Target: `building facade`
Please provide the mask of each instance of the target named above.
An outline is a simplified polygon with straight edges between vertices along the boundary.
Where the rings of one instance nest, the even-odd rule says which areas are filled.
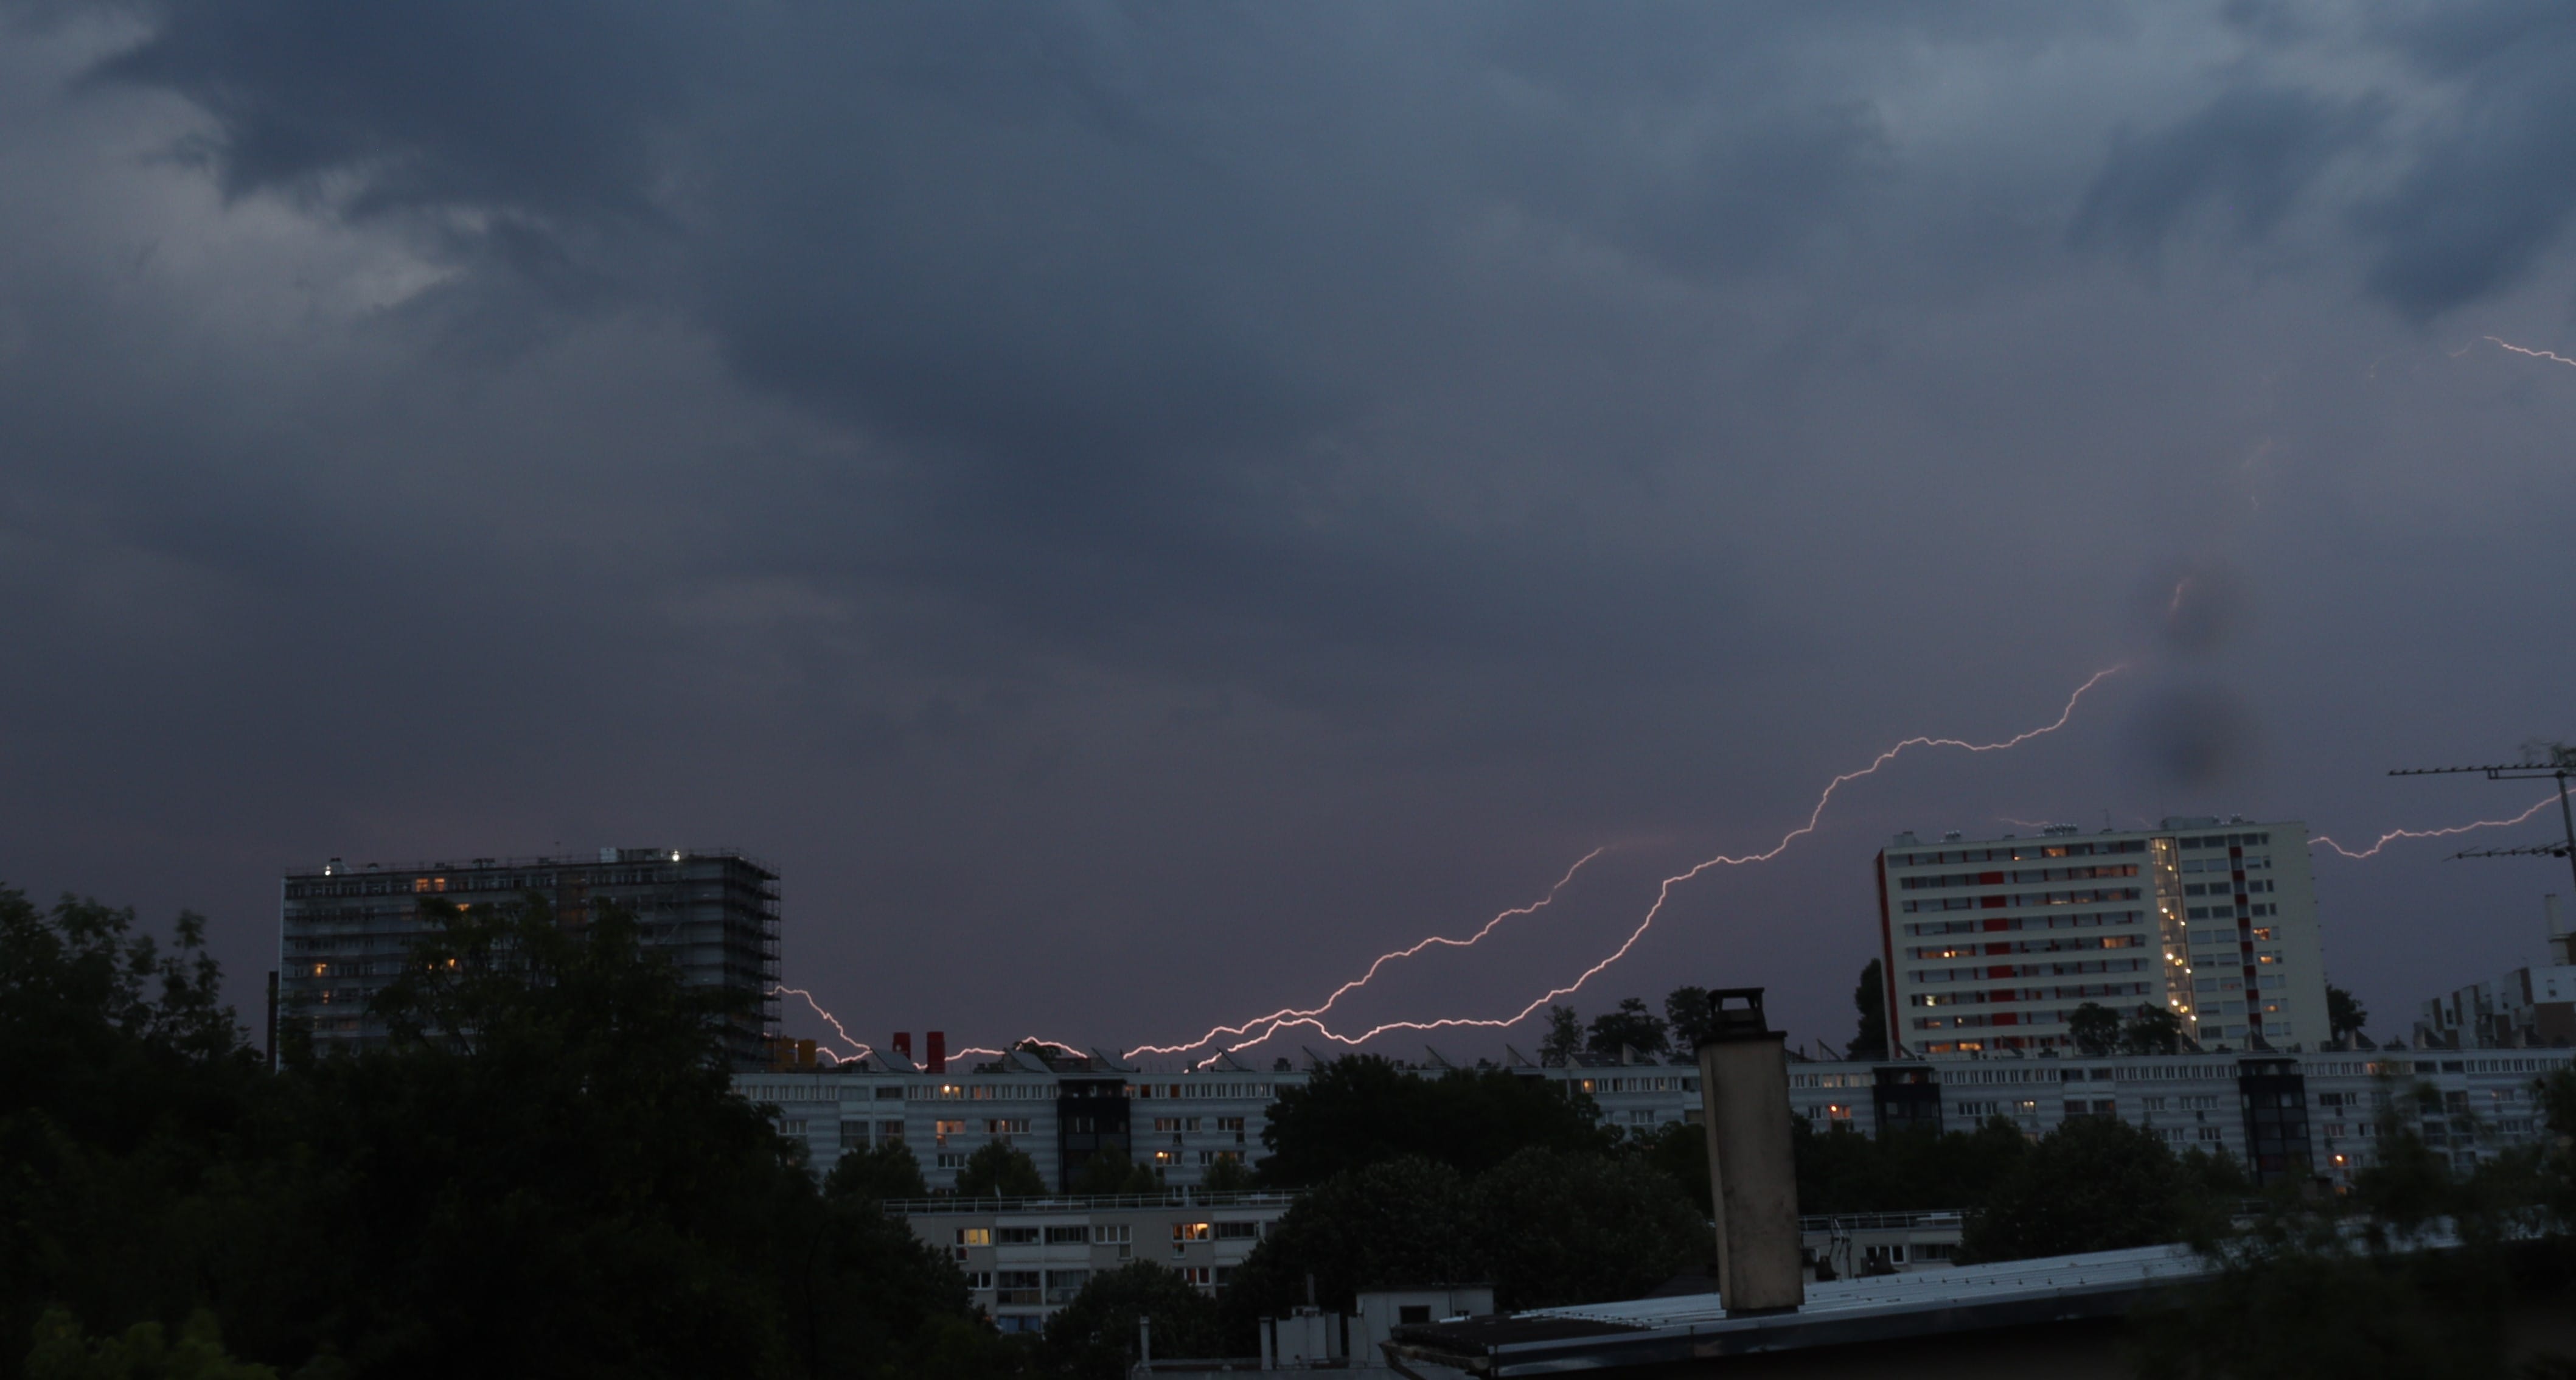
[[[2044,1054],[1875,1062],[1795,1059],[1789,1069],[1791,1109],[1817,1129],[1876,1135],[1910,1126],[1969,1131],[1998,1116],[2035,1137],[2080,1116],[2114,1116],[2150,1131],[2177,1149],[2227,1153],[2264,1180],[2345,1182],[2374,1161],[2383,1123],[2391,1118],[2463,1167],[2546,1134],[2533,1084],[2576,1060],[2576,1050],[2323,1052],[2155,1055],[2092,1059]],[[1217,1068],[1187,1072],[1122,1067],[1098,1054],[1058,1069],[1025,1054],[935,1076],[855,1063],[812,1071],[740,1072],[735,1086],[805,1144],[818,1172],[827,1172],[843,1151],[890,1140],[910,1146],[933,1193],[947,1193],[973,1150],[998,1139],[1028,1152],[1046,1182],[1063,1189],[1081,1163],[1066,1151],[1068,1138],[1125,1118],[1134,1158],[1160,1169],[1170,1190],[1195,1190],[1218,1159],[1259,1160],[1271,1102],[1305,1082],[1313,1068]],[[1511,1067],[1511,1073],[1585,1091],[1606,1123],[1637,1137],[1701,1117],[1697,1068],[1677,1062]],[[1407,1066],[1418,1076],[1437,1076],[1450,1066],[1428,1061]]]
[[[1185,1281],[1209,1293],[1231,1282],[1233,1272],[1296,1198],[1284,1192],[1198,1194],[1184,1190],[1155,1195],[998,1199],[937,1198],[886,1203],[886,1210],[905,1219],[919,1240],[949,1256],[966,1275],[976,1302],[1005,1331],[1036,1331],[1098,1272],[1114,1271],[1136,1260],[1152,1261],[1178,1272]]]
[[[2073,1050],[2068,1018],[2091,1002],[2128,1017],[2144,1006],[2170,1011],[2193,1046],[2214,1052],[2314,1049],[2328,1041],[2324,970],[2304,824],[2169,818],[2156,830],[2082,835],[2072,826],[2051,826],[2038,837],[1970,840],[1954,832],[1933,845],[1902,833],[1878,857],[1889,1028],[1898,1053],[1935,1058]]]
[[[778,1068],[736,1074],[735,1086],[747,1099],[772,1106],[784,1130],[803,1141],[818,1172],[827,1172],[843,1151],[896,1141],[910,1148],[934,1193],[949,1191],[973,1151],[996,1140],[1028,1153],[1046,1183],[1067,1190],[1091,1154],[1109,1149],[1156,1170],[1171,1188],[1195,1188],[1222,1159],[1248,1163],[1261,1157],[1270,1106],[1286,1089],[1302,1087],[1318,1061],[1310,1055],[1297,1067],[1282,1059],[1263,1069],[1230,1059],[1199,1070],[1157,1070],[1119,1062],[1107,1054],[1039,1056],[1016,1050],[1006,1056],[935,1073],[892,1052],[814,1069]],[[1554,1067],[1520,1060],[1507,1066],[1514,1075],[1563,1085],[1592,1097],[1604,1121],[1628,1134],[1649,1134],[1667,1123],[1697,1119],[1698,1076],[1696,1064],[1601,1061]],[[1455,1067],[1436,1057],[1402,1066],[1420,1076],[1436,1077]]]
[[[578,926],[602,906],[620,906],[635,915],[645,946],[673,961],[689,985],[740,992],[746,1006],[727,1026],[727,1046],[740,1067],[762,1064],[777,1029],[780,904],[777,873],[739,852],[602,848],[595,857],[474,858],[458,863],[347,866],[336,858],[318,869],[286,873],[282,886],[277,1022],[308,1033],[317,1052],[365,1047],[388,1033],[367,1006],[398,975],[412,949],[437,927],[424,901],[485,908],[543,896],[562,924]]]
[[[2464,987],[2424,1003],[2416,1025],[2416,1043],[2459,1049],[2565,1047],[2576,1043],[2576,936],[2561,931],[2556,895],[2546,897],[2547,951],[2542,964],[2518,968],[2496,979]]]

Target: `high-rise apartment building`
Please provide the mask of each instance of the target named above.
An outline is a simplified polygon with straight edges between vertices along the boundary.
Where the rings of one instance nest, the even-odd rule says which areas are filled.
[[[688,985],[740,992],[748,1004],[725,1031],[730,1054],[746,1068],[767,1062],[767,1041],[777,1034],[780,920],[776,872],[736,851],[602,848],[595,857],[474,858],[461,863],[347,866],[335,859],[316,870],[288,872],[283,881],[277,1018],[282,1029],[301,1025],[319,1051],[361,1046],[384,1039],[386,1028],[368,1012],[368,1002],[400,973],[406,955],[434,929],[421,903],[433,900],[474,907],[508,904],[534,893],[547,899],[560,923],[579,926],[601,905],[620,906],[635,915],[645,946],[674,962]]]
[[[1879,856],[1883,945],[1892,1038],[1903,1052],[1933,1057],[2070,1048],[2068,1018],[2085,1002],[2097,1003],[2129,1018],[2142,1006],[2163,1007],[2180,1019],[2184,1035],[2206,1049],[2321,1047],[2328,1039],[2325,987],[2305,825],[2168,817],[2157,830],[2084,835],[2072,826],[2050,826],[2039,837],[1969,840],[1954,832],[1933,845],[1902,833]]]

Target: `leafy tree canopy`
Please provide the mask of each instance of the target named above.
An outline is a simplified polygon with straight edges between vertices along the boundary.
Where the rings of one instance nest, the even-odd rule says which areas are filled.
[[[2114,1053],[2118,1046],[2121,1030],[2121,1022],[2118,1013],[2096,1002],[2087,1001],[2079,1005],[2068,1017],[2069,1034],[2079,1051],[2089,1057],[2102,1057]]]
[[[1707,1221],[1675,1180],[1639,1157],[1533,1148],[1520,1151],[1477,1178],[1471,1190],[1499,1307],[1513,1310],[1637,1297],[1679,1273],[1707,1266],[1715,1244]]]
[[[1543,1061],[1561,1066],[1570,1064],[1583,1047],[1583,1027],[1578,1013],[1570,1007],[1550,1005],[1547,1015],[1547,1032],[1541,1041],[1540,1054]]]
[[[1121,1151],[1106,1149],[1095,1152],[1085,1161],[1074,1179],[1072,1191],[1079,1194],[1104,1196],[1149,1194],[1161,1190],[1162,1181],[1151,1167],[1133,1161]]]
[[[1271,1153],[1259,1166],[1258,1176],[1265,1185],[1301,1188],[1350,1170],[1406,1156],[1435,1160],[1465,1173],[1480,1172],[1522,1148],[1605,1149],[1611,1138],[1598,1127],[1598,1109],[1589,1097],[1537,1079],[1524,1080],[1504,1070],[1453,1070],[1433,1079],[1410,1073],[1375,1055],[1343,1057],[1316,1071],[1303,1088],[1285,1088],[1272,1107],[1262,1139]]]
[[[1597,1017],[1590,1024],[1586,1039],[1586,1052],[1599,1056],[1616,1057],[1624,1045],[1649,1056],[1662,1054],[1669,1046],[1667,1022],[1650,1012],[1641,998],[1630,997],[1621,1000],[1613,1012]]]
[[[2368,1012],[2360,1001],[2345,989],[2329,984],[2327,988],[2327,1009],[2330,1032],[2333,1039],[2342,1040],[2363,1030],[2369,1021]]]
[[[1013,1353],[971,1310],[965,1282],[950,1262],[865,1202],[823,1196],[795,1143],[731,1089],[718,1017],[726,1011],[641,947],[630,916],[595,906],[582,924],[561,924],[543,902],[424,910],[431,936],[376,1005],[396,1034],[389,1047],[320,1059],[300,1048],[275,1075],[245,1049],[190,922],[167,953],[131,937],[131,917],[83,901],[39,915],[15,893],[0,891],[0,1054],[0,1322],[19,1343],[0,1348],[0,1378],[41,1363],[63,1373],[159,1345],[168,1359],[201,1352],[304,1377],[428,1377],[480,1372],[498,1355],[526,1373],[892,1376],[1000,1373]],[[97,1342],[52,1323],[39,1339],[33,1308],[51,1301],[96,1330]],[[198,1307],[221,1319],[222,1347],[191,1321]],[[106,1105],[99,1088],[143,1114]]]
[[[962,1197],[1032,1197],[1044,1195],[1048,1191],[1041,1173],[1027,1152],[998,1140],[988,1142],[969,1156],[956,1179],[956,1193]]]
[[[1664,1002],[1665,1016],[1670,1025],[1672,1051],[1688,1055],[1713,1032],[1714,1024],[1708,989],[1697,986],[1681,986],[1668,993]]]
[[[2122,1026],[2118,1046],[2121,1053],[2135,1055],[2156,1055],[2181,1053],[2183,1034],[2180,1017],[2168,1008],[2142,1004],[2133,1016]]]
[[[926,1198],[930,1194],[917,1159],[901,1141],[885,1141],[871,1146],[844,1150],[823,1184],[824,1196],[837,1200],[876,1202]]]
[[[1094,1274],[1069,1304],[1048,1321],[1039,1355],[1046,1374],[1074,1380],[1124,1380],[1140,1351],[1140,1319],[1151,1319],[1152,1346],[1158,1357],[1210,1358],[1226,1354],[1220,1339],[1218,1305],[1172,1270],[1141,1259],[1118,1269]]]

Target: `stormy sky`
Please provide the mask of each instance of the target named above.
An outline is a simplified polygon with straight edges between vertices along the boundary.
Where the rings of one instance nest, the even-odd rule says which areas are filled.
[[[1877,943],[1872,857],[1893,829],[1986,833],[2200,814],[2301,818],[2344,841],[2521,812],[2543,787],[2387,779],[2387,767],[2498,759],[2576,730],[2570,699],[2576,367],[2493,342],[2576,356],[2576,10],[2549,3],[1836,5],[495,3],[491,0],[0,0],[0,880],[210,919],[236,998],[255,1011],[286,866],[652,845],[739,846],[784,874],[787,971],[858,1030],[1127,1046],[1318,998],[1390,946],[1471,930],[1607,844],[1552,908],[1392,969],[1337,1016],[1506,1015],[1614,949],[1670,874],[1712,854],[1764,851],[1805,821],[1825,782],[1911,734],[1998,740],[2054,720],[2076,684],[2120,662],[2060,731],[2003,754],[1919,749],[1837,794],[1820,827],[1769,864],[1705,873],[1570,1003],[1587,1012],[1681,983],[1766,985],[1795,1039],[1848,1037],[1852,978]],[[2419,999],[2539,956],[2541,892],[2570,889],[2558,861],[2444,862],[2441,841],[2316,863],[2329,971],[2397,1034]],[[2547,842],[2555,810],[2468,842]],[[1499,1052],[1501,1035],[1432,1036],[1452,1056]]]

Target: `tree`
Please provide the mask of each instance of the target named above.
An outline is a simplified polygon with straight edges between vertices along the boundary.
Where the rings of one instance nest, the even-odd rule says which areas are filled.
[[[2362,1003],[2345,989],[2329,984],[2326,990],[2329,1027],[2331,1039],[2342,1041],[2362,1030],[2368,1022],[2368,1014]]]
[[[1160,1191],[1162,1184],[1155,1170],[1148,1166],[1134,1162],[1120,1149],[1101,1149],[1095,1151],[1084,1161],[1073,1182],[1072,1192],[1089,1196],[1113,1196],[1150,1194]]]
[[[1150,1319],[1152,1343],[1158,1356],[1200,1358],[1222,1355],[1217,1304],[1171,1269],[1139,1259],[1117,1269],[1096,1273],[1064,1308],[1048,1321],[1039,1353],[1046,1374],[1077,1380],[1124,1380],[1139,1354],[1139,1319]]]
[[[1600,1056],[1616,1057],[1624,1045],[1646,1055],[1659,1055],[1669,1047],[1665,1020],[1652,1015],[1641,998],[1629,997],[1621,1000],[1614,1012],[1595,1018],[1591,1023],[1586,1043],[1587,1052]]]
[[[200,1308],[191,1313],[174,1344],[158,1322],[137,1323],[122,1336],[92,1341],[84,1337],[71,1313],[58,1307],[47,1310],[35,1327],[35,1346],[26,1359],[26,1380],[277,1380],[274,1367],[238,1361],[224,1351],[216,1318],[211,1311]]]
[[[2175,1054],[2181,1052],[2183,1035],[2180,1017],[2168,1008],[2142,1004],[2133,1017],[2122,1027],[2119,1042],[2119,1052],[2134,1055]]]
[[[960,1197],[1035,1197],[1047,1192],[1043,1178],[1029,1155],[1004,1141],[994,1140],[980,1147],[969,1157],[957,1176],[955,1191]]]
[[[1873,958],[1864,966],[1854,993],[1854,1000],[1858,1015],[1856,1034],[1846,1052],[1848,1058],[1855,1060],[1873,1060],[1889,1058],[1889,1042],[1887,1024],[1887,994],[1882,960]]]
[[[2096,1002],[2081,1003],[2068,1018],[2069,1033],[2077,1049],[2088,1057],[2107,1057],[2117,1048],[2121,1032],[2121,1021],[2116,1012]]]
[[[172,1358],[213,1335],[186,1319],[200,1306],[221,1320],[221,1354],[295,1374],[438,1375],[477,1371],[498,1355],[534,1372],[865,1376],[984,1374],[1009,1363],[951,1262],[871,1205],[822,1195],[795,1142],[734,1091],[718,1022],[726,1004],[685,986],[671,964],[642,950],[631,916],[597,904],[579,925],[561,924],[543,903],[424,910],[430,936],[377,1007],[396,1033],[388,1047],[321,1059],[296,1048],[276,1075],[245,1047],[190,923],[167,952],[131,935],[131,914],[71,901],[46,916],[0,889],[0,1222],[0,1319],[21,1342],[35,1335],[34,1303],[54,1299],[105,1342],[49,1327],[56,1373],[78,1374],[103,1356],[139,1376],[153,1336]],[[0,1352],[0,1375],[25,1353]]]
[[[1570,1007],[1551,1005],[1547,1013],[1548,1028],[1540,1046],[1541,1060],[1561,1066],[1570,1064],[1583,1047],[1583,1028],[1578,1013]]]
[[[1504,1070],[1452,1070],[1436,1078],[1418,1076],[1374,1055],[1343,1056],[1315,1072],[1302,1088],[1284,1088],[1271,1108],[1262,1139],[1271,1152],[1256,1170],[1263,1184],[1278,1187],[1305,1187],[1357,1168],[1411,1155],[1443,1162],[1464,1173],[1479,1173],[1521,1148],[1535,1145],[1563,1149],[1605,1149],[1611,1140],[1598,1126],[1598,1109],[1589,1097],[1537,1079],[1524,1080]]]
[[[825,1197],[870,1202],[926,1198],[930,1194],[916,1158],[902,1142],[889,1140],[867,1147],[845,1150],[823,1183]]]
[[[1641,1158],[1532,1148],[1517,1153],[1474,1180],[1471,1193],[1486,1238],[1482,1253],[1492,1267],[1498,1307],[1515,1310],[1638,1297],[1676,1274],[1708,1264],[1715,1246],[1708,1224],[1680,1186]]]
[[[1475,1281],[1490,1277],[1485,1237],[1477,1227],[1477,1207],[1466,1177],[1447,1164],[1409,1155],[1338,1173],[1301,1196],[1254,1247],[1219,1300],[1231,1355],[1255,1351],[1254,1322],[1261,1316],[1280,1316],[1308,1301],[1308,1276],[1313,1277],[1314,1301],[1327,1310],[1352,1312],[1357,1289],[1389,1285]]]
[[[1683,986],[1672,990],[1665,998],[1664,1010],[1671,1027],[1672,1046],[1676,1052],[1692,1052],[1713,1032],[1714,1024],[1708,989],[1696,986]]]
[[[2025,1135],[2007,1119],[1991,1118],[1971,1132],[1945,1132],[1922,1126],[1870,1136],[1837,1125],[1819,1133],[1803,1117],[1792,1121],[1792,1141],[1801,1210],[1812,1213],[1851,1213],[1976,1207],[1998,1182],[2014,1174],[2030,1145]]]
[[[1668,1177],[1705,1219],[1713,1217],[1713,1186],[1709,1171],[1706,1129],[1691,1122],[1666,1122],[1631,1143],[1639,1160]],[[1793,1131],[1805,1123],[1793,1121]]]
[[[1233,1192],[1249,1190],[1254,1187],[1254,1177],[1239,1155],[1221,1154],[1202,1175],[1199,1187],[1204,1192]]]
[[[1995,1182],[1966,1224],[1961,1245],[1962,1258],[1984,1261],[2026,1258],[2169,1243],[2184,1239],[2193,1184],[2183,1162],[2150,1132],[2115,1118],[2086,1116],[2066,1120],[2030,1148],[2012,1174]]]

